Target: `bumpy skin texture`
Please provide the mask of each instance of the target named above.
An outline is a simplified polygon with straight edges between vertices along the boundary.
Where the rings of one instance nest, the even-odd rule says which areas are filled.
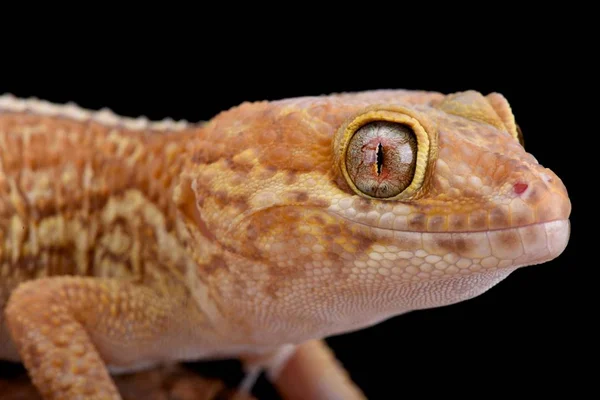
[[[561,254],[569,239],[570,200],[560,179],[526,152],[518,141],[515,120],[506,99],[495,92],[486,96],[472,91],[450,95],[400,90],[376,91],[243,104],[218,115],[205,124],[158,124],[120,119],[107,112],[92,114],[80,109],[0,97],[0,307],[5,308],[5,318],[0,320],[0,357],[23,360],[37,387],[48,398],[76,398],[78,394],[118,396],[105,367],[121,371],[167,360],[238,356],[267,367],[272,379],[289,398],[302,397],[301,387],[313,398],[362,397],[331,358],[312,340],[368,326],[406,311],[455,303],[483,293],[517,268],[550,260]],[[378,120],[402,119],[418,132],[417,177],[408,191],[394,199],[375,199],[358,192],[343,171],[346,158],[344,137],[367,114]],[[317,382],[307,366],[324,367],[331,379]],[[307,383],[294,387],[294,376]]]

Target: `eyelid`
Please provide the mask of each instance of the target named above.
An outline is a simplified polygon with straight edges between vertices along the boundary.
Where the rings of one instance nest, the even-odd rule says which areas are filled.
[[[517,138],[522,147],[525,148],[524,136],[522,131],[519,125],[517,124],[515,124],[517,132]]]
[[[335,134],[333,142],[335,162],[348,184],[355,193],[367,198],[388,201],[407,200],[416,198],[422,190],[425,181],[429,173],[430,167],[436,152],[437,144],[437,136],[432,128],[421,121],[417,113],[400,106],[372,106],[353,116],[342,125]],[[417,157],[415,174],[411,183],[404,191],[395,196],[387,198],[375,198],[360,191],[349,176],[345,161],[349,142],[356,131],[366,124],[376,121],[386,121],[404,124],[411,128],[417,139]]]

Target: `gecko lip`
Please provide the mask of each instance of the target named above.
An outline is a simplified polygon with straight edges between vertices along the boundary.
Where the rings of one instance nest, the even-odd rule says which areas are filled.
[[[362,227],[367,227],[378,241],[396,250],[398,254],[412,252],[416,257],[419,249],[425,255],[421,258],[426,259],[428,255],[443,257],[451,254],[470,263],[480,262],[483,267],[517,267],[542,263],[558,257],[567,246],[570,236],[570,219],[560,219],[507,228],[493,229],[481,231],[439,232],[421,232],[380,228],[351,220],[344,216],[334,213],[338,217]]]

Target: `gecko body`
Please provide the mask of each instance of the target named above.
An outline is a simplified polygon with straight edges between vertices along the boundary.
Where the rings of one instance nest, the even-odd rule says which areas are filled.
[[[497,92],[486,95],[473,91],[448,94],[401,90],[380,90],[240,104],[202,124],[122,118],[106,110],[96,111],[3,95],[0,103],[0,358],[23,362],[44,399],[120,398],[109,372],[131,371],[164,362],[206,358],[239,357],[249,365],[245,391],[263,367],[284,398],[363,398],[320,339],[369,326],[408,311],[453,304],[480,295],[520,267],[546,262],[559,256],[568,243],[571,205],[562,180],[523,149],[519,129],[507,100]]]

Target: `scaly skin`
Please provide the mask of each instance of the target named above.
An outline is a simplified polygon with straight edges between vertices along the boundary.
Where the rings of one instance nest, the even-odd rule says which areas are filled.
[[[92,113],[70,106],[0,97],[0,305],[6,317],[0,320],[0,358],[22,360],[44,398],[119,398],[108,372],[135,369],[171,360],[237,356],[248,362],[249,376],[243,387],[250,387],[257,370],[264,367],[285,398],[362,398],[325,346],[314,340],[368,326],[407,311],[456,303],[483,293],[519,267],[545,262],[558,256],[568,244],[570,201],[561,180],[522,148],[511,109],[502,95],[471,92],[452,94],[392,90],[248,103],[219,114],[205,124],[150,123],[118,118],[108,112]],[[408,188],[395,197],[375,198],[359,190],[352,165],[366,165],[364,175],[385,180],[401,167],[382,157],[400,143],[376,139],[384,153],[358,146],[347,156],[347,143],[358,128],[371,121],[402,122],[415,136],[417,153],[402,159],[414,162],[414,175],[404,176]]]

